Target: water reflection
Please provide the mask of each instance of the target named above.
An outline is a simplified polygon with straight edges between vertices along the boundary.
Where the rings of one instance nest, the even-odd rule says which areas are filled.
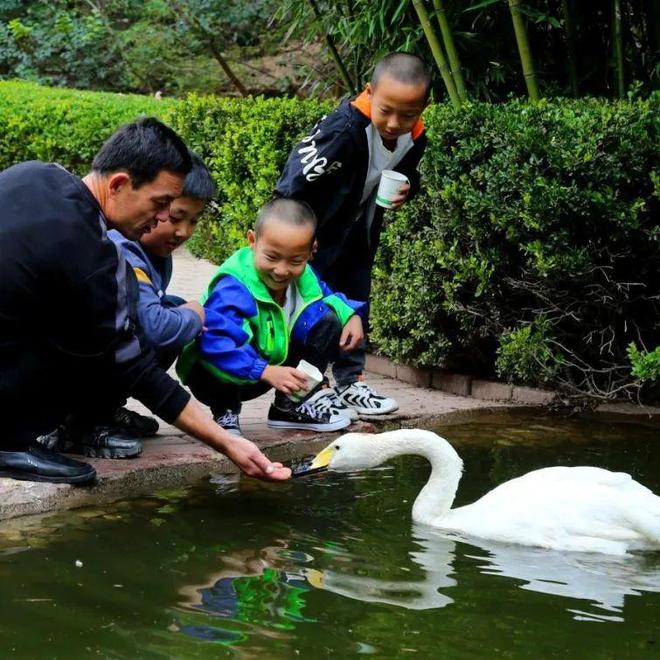
[[[500,544],[473,538],[458,547],[455,541],[423,527],[416,527],[414,531],[415,542],[421,549],[410,552],[410,560],[424,572],[424,579],[415,581],[395,581],[363,576],[332,570],[303,569],[303,574],[311,586],[364,602],[387,604],[414,610],[441,608],[455,602],[450,595],[439,590],[454,587],[461,581],[453,566],[457,552],[462,552],[465,557],[479,561],[477,568],[481,574],[511,578],[522,581],[517,588],[574,600],[586,601],[595,609],[588,611],[571,606],[566,608],[576,620],[599,621],[624,621],[623,610],[626,596],[638,596],[645,592],[660,592],[660,558],[657,554],[620,557],[599,554],[560,552],[528,547]]]
[[[660,592],[660,562],[657,554],[646,555],[610,556],[600,554],[552,551],[522,546],[510,546],[471,540],[470,544],[479,548],[484,553],[466,555],[481,562],[477,568],[484,574],[502,576],[524,581],[518,587],[524,590],[590,602],[594,609],[589,611],[568,607],[567,611],[572,613],[574,619],[592,621],[624,621],[623,610],[626,596],[639,596],[644,592]]]

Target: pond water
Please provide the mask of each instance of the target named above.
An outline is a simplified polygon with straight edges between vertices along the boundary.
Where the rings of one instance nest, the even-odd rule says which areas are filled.
[[[557,656],[599,658],[660,657],[660,553],[623,557],[555,552],[483,542],[465,543],[443,538],[439,533],[411,526],[409,508],[430,470],[422,458],[404,456],[379,469],[358,474],[325,474],[276,485],[220,477],[188,489],[93,510],[81,510],[3,523],[0,533],[0,638],[3,657],[247,657],[281,658],[372,655],[376,657],[533,658]],[[466,504],[505,480],[542,466],[588,464],[630,472],[636,479],[660,493],[660,436],[657,426],[594,420],[570,421],[549,417],[490,414],[470,423],[434,428],[453,443],[466,463],[456,503]]]

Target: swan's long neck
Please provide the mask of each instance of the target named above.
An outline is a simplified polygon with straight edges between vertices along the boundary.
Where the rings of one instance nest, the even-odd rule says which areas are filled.
[[[443,517],[448,513],[454,500],[463,469],[463,462],[451,445],[443,438],[431,432],[416,430],[401,430],[392,432],[388,444],[388,458],[405,454],[414,454],[424,456],[432,465],[431,475],[415,500],[412,511],[412,517],[414,521],[426,524]]]

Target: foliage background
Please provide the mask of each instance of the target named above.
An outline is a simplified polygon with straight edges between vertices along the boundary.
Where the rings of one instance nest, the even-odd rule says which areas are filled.
[[[397,213],[389,213],[375,271],[372,307],[372,339],[377,350],[398,361],[425,366],[439,366],[536,385],[549,384],[575,396],[586,394],[603,399],[635,393],[639,378],[657,379],[660,338],[660,230],[658,146],[660,96],[614,102],[594,99],[545,101],[535,106],[516,100],[501,104],[469,103],[457,113],[445,104],[435,104],[424,114],[431,142],[423,163],[423,193]],[[156,114],[175,127],[210,166],[219,188],[218,203],[193,240],[194,252],[219,262],[241,244],[259,206],[269,197],[291,147],[333,104],[326,102],[260,98],[246,100],[191,96],[185,101],[157,101],[143,97],[48,89],[25,83],[0,83],[0,168],[30,158],[58,161],[82,174],[105,137],[119,124],[141,113]],[[637,366],[636,377],[631,374],[631,359]]]

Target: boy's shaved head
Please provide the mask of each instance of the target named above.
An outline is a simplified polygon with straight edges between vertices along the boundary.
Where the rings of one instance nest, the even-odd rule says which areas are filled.
[[[254,229],[255,236],[259,237],[268,221],[274,219],[298,227],[309,226],[313,237],[317,227],[317,218],[312,208],[305,202],[292,199],[282,198],[276,198],[264,205],[261,209],[257,218]]]
[[[431,70],[420,57],[408,53],[397,52],[389,54],[379,61],[374,69],[371,80],[371,85],[375,89],[379,81],[383,75],[388,75],[399,82],[415,86],[425,86],[427,96],[429,92],[431,83]]]

